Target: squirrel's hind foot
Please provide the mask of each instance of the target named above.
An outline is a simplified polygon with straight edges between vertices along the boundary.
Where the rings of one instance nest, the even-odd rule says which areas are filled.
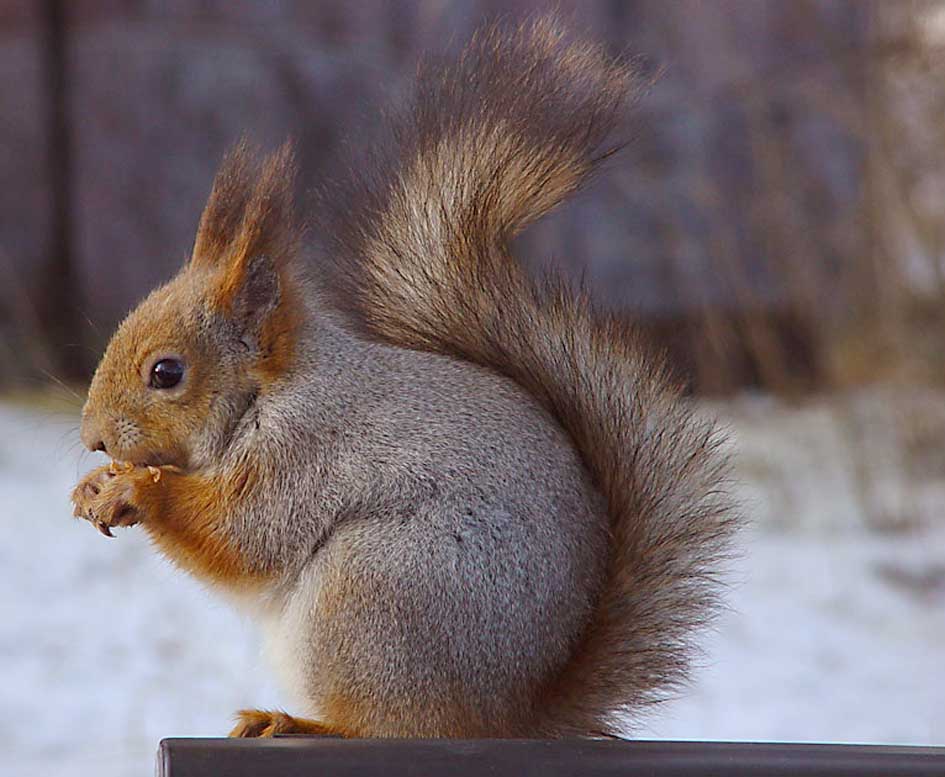
[[[240,710],[236,715],[237,724],[228,735],[234,738],[269,738],[277,735],[290,734],[299,734],[321,736],[341,736],[341,734],[316,721],[308,719],[293,717],[282,711],[256,710]]]

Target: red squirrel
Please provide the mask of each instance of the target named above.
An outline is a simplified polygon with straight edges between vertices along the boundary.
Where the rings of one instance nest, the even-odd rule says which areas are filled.
[[[738,522],[728,500],[724,441],[713,421],[697,418],[626,319],[600,310],[550,271],[535,278],[509,254],[511,237],[579,189],[620,145],[612,137],[638,81],[631,69],[593,44],[570,39],[551,18],[482,30],[453,63],[421,69],[414,102],[391,118],[390,141],[321,198],[316,221],[325,247],[314,258],[293,206],[294,161],[287,146],[260,162],[244,143],[229,153],[217,175],[187,264],[129,315],[115,333],[93,378],[82,418],[82,441],[118,462],[89,472],[72,493],[76,513],[102,530],[139,524],[170,560],[251,611],[261,622],[268,652],[298,712],[242,710],[233,736],[311,733],[358,737],[551,737],[616,735],[625,716],[660,698],[686,678],[693,633],[716,608],[719,565]]]

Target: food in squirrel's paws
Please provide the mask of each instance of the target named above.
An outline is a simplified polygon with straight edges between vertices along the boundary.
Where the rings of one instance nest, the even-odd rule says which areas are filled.
[[[111,475],[116,475],[128,473],[135,469],[135,465],[130,462],[123,462],[113,459],[109,462],[109,471]],[[161,479],[162,475],[162,471],[160,467],[148,465],[146,467],[151,476],[154,483],[158,483]]]
[[[111,458],[109,465],[109,471],[112,476],[129,472],[134,469],[134,465],[129,462],[122,462]]]

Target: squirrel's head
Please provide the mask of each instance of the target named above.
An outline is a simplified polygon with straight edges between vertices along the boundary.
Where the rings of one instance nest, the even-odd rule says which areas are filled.
[[[294,167],[291,150],[287,145],[257,166],[243,143],[225,159],[202,217],[191,259],[173,280],[153,292],[122,323],[109,344],[92,381],[82,417],[81,437],[87,448],[104,451],[114,459],[141,465],[173,464],[183,468],[198,468],[216,460],[258,395],[291,369],[301,309],[290,266],[300,241],[292,210]]]

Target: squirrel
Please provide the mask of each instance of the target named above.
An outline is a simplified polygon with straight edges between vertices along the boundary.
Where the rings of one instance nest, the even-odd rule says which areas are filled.
[[[552,16],[479,30],[456,60],[421,66],[414,99],[389,118],[389,139],[321,194],[315,219],[303,224],[295,205],[295,158],[289,144],[264,158],[244,140],[225,156],[198,226],[192,253],[176,277],[150,294],[118,327],[94,375],[80,421],[83,444],[113,459],[85,476],[73,491],[74,512],[102,530],[140,524],[161,554],[258,617],[266,653],[302,716],[276,710],[241,710],[233,737],[302,733],[357,737],[594,737],[618,735],[632,716],[677,688],[688,676],[694,633],[718,609],[719,569],[738,521],[727,495],[726,441],[713,420],[699,418],[626,317],[597,309],[585,293],[551,272],[529,273],[510,254],[512,236],[580,189],[622,145],[613,137],[640,82],[633,67],[594,44],[570,37]],[[318,230],[318,251],[306,236]]]

